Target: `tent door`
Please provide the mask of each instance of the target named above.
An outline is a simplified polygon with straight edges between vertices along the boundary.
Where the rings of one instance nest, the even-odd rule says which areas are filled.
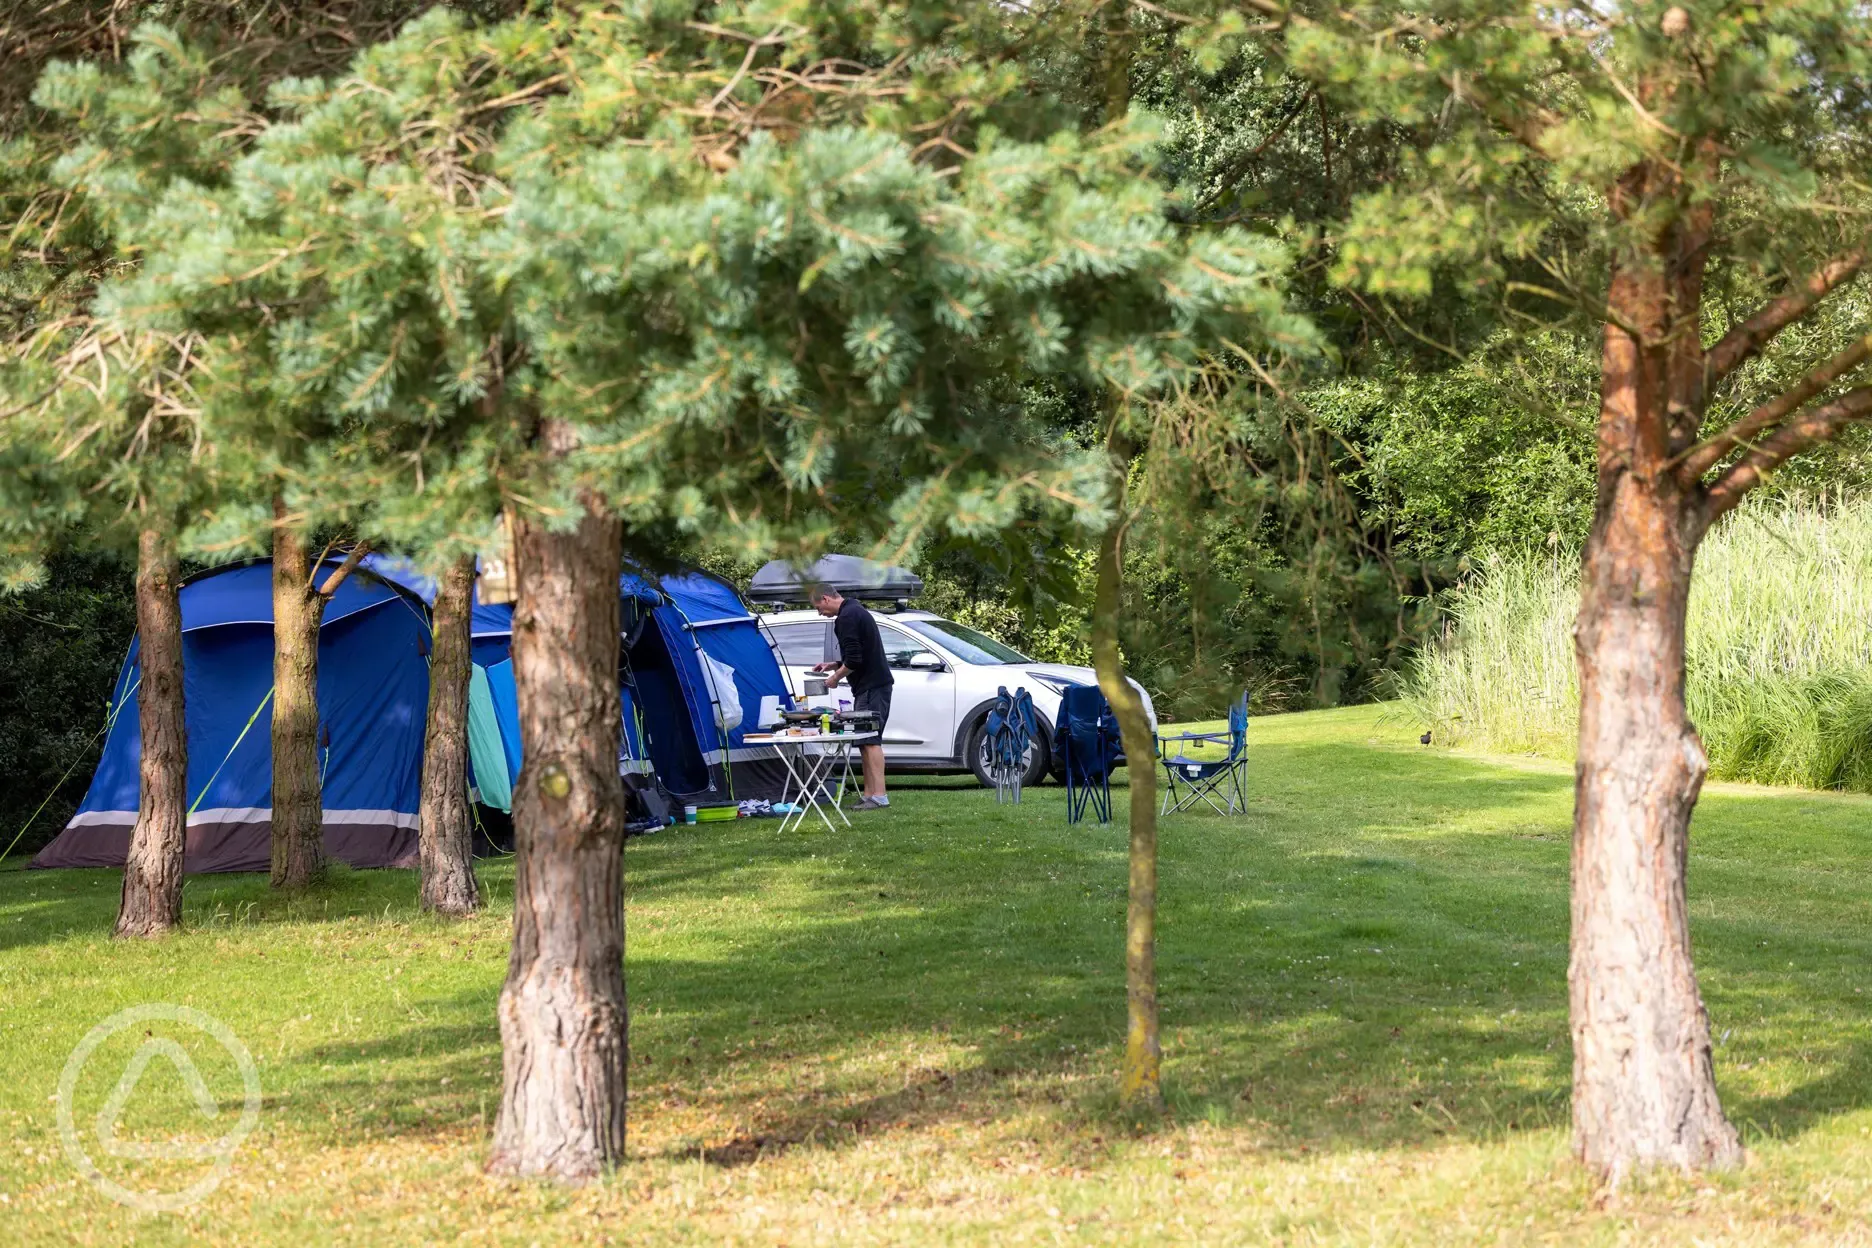
[[[659,628],[650,627],[637,630],[626,652],[635,707],[644,731],[644,745],[655,773],[669,792],[680,794],[697,793],[709,788],[709,772],[696,737],[672,658]]]

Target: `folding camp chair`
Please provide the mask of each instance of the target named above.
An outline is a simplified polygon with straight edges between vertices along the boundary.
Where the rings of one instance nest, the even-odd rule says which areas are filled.
[[[1159,751],[1168,779],[1161,814],[1190,810],[1203,803],[1218,814],[1246,813],[1244,778],[1246,771],[1247,698],[1245,694],[1228,712],[1228,727],[1225,732],[1185,733],[1159,738]],[[1227,745],[1227,756],[1219,758],[1206,751],[1202,758],[1191,753],[1196,745]]]
[[[997,702],[987,717],[985,730],[989,754],[989,772],[995,783],[998,801],[1020,802],[1022,785],[1036,726],[1036,716],[1030,694],[1021,686],[1011,696],[1003,685],[998,690]]]
[[[1101,824],[1111,822],[1110,773],[1122,751],[1115,717],[1104,695],[1095,685],[1072,685],[1064,688],[1054,737],[1067,785],[1068,822],[1080,822],[1089,806]]]

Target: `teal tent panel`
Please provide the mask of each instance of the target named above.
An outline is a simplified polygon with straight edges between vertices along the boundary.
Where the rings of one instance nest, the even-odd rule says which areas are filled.
[[[507,812],[512,810],[512,779],[488,674],[483,667],[476,665],[472,669],[469,697],[468,738],[471,760],[480,800],[488,806]]]

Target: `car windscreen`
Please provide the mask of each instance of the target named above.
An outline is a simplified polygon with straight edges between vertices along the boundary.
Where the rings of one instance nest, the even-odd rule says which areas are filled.
[[[1030,657],[980,632],[945,619],[901,619],[896,622],[937,642],[964,662],[979,665],[991,665],[1033,662]]]

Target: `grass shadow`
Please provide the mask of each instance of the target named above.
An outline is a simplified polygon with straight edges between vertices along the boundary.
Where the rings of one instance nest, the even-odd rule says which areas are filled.
[[[626,849],[635,1149],[732,1168],[806,1144],[836,1145],[946,1122],[1066,1122],[1063,1149],[1135,1131],[1111,1095],[1123,1018],[1124,826],[1065,823],[1062,790],[1032,789],[1017,808],[978,788],[901,786],[893,809],[832,832],[744,820],[634,839]],[[1237,1125],[1277,1151],[1340,1151],[1491,1138],[1565,1123],[1570,1062],[1566,1023],[1567,885],[1571,784],[1567,775],[1342,737],[1259,741],[1252,753],[1247,815],[1176,815],[1162,824],[1158,963],[1172,1120]],[[1853,983],[1870,950],[1847,919],[1863,912],[1867,891],[1855,870],[1872,844],[1872,802],[1841,805],[1795,794],[1709,798],[1699,816],[1690,865],[1694,937],[1718,1034],[1718,1074],[1737,1117],[1760,1135],[1795,1134],[1869,1103],[1872,1061],[1858,1041],[1872,1008]],[[503,966],[504,918],[496,913],[462,936],[474,958],[442,969],[427,963],[448,938],[424,928],[389,949],[367,924],[332,924],[291,938],[331,942],[311,961],[356,1020],[339,1038],[284,1038],[273,1072],[283,1119],[305,1129],[451,1133],[484,1126],[500,1091],[493,1004]],[[405,873],[352,873],[324,918],[412,914],[414,883]],[[266,882],[256,877],[189,889],[197,915],[237,917]],[[28,915],[42,932],[115,905],[73,884]],[[212,964],[261,995],[271,970],[241,946]],[[1788,1034],[1812,1034],[1812,1064],[1789,1064]],[[496,905],[511,894],[511,873],[492,872]],[[17,901],[0,875],[0,927]]]

